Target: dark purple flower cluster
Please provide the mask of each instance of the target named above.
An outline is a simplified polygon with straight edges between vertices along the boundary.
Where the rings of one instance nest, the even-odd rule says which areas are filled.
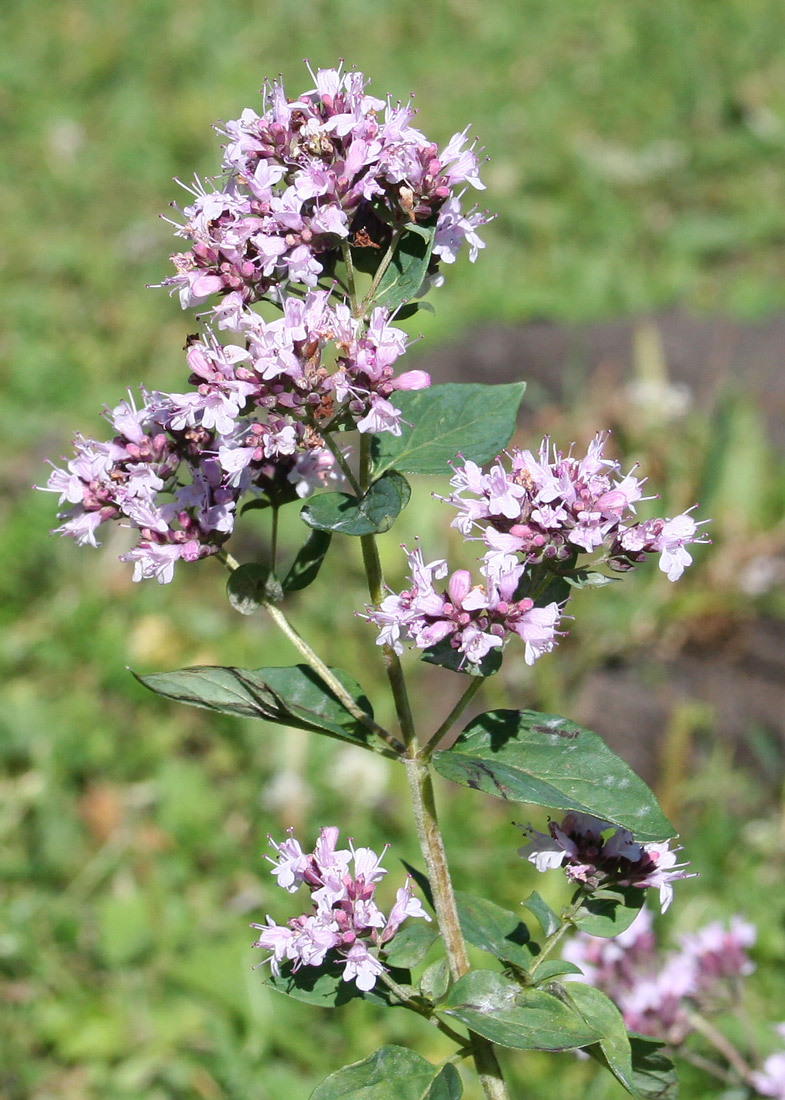
[[[384,967],[371,947],[378,949],[389,943],[407,917],[419,917],[430,921],[419,900],[413,897],[409,878],[397,892],[395,903],[386,917],[374,900],[376,886],[387,872],[381,865],[382,857],[368,848],[355,848],[351,842],[348,850],[337,850],[339,831],[337,827],[322,828],[313,852],[305,853],[292,833],[280,844],[269,840],[278,855],[270,860],[279,886],[292,893],[304,884],[311,892],[311,907],[309,912],[290,919],[286,925],[278,925],[268,916],[264,925],[252,924],[261,933],[254,945],[272,952],[269,960],[273,974],[279,975],[281,962],[290,961],[295,971],[304,965],[321,966],[329,953],[333,951],[344,968],[343,981],[353,981],[363,992],[372,989]]]
[[[581,968],[585,981],[607,993],[619,1007],[630,1030],[653,1036],[675,1044],[682,1042],[692,1029],[689,1012],[711,1013],[727,1006],[740,979],[751,973],[754,968],[747,952],[756,940],[756,928],[736,915],[725,925],[718,920],[681,939],[678,949],[665,952],[658,950],[650,912],[644,908],[629,928],[613,939],[600,939],[581,932],[565,946],[564,957]]]
[[[238,119],[226,123],[223,165],[226,176],[221,188],[207,188],[197,179],[189,189],[194,200],[181,211],[186,222],[176,225],[177,234],[192,242],[189,250],[172,257],[177,273],[164,282],[179,292],[183,308],[200,304],[216,293],[232,298],[231,309],[279,293],[291,284],[313,288],[322,274],[330,275],[345,243],[373,254],[385,252],[396,230],[436,218],[433,267],[454,261],[463,242],[468,241],[472,260],[483,245],[476,232],[488,217],[477,211],[463,212],[462,195],[466,184],[482,190],[477,153],[467,142],[466,132],[457,133],[442,151],[411,125],[415,113],[411,107],[378,99],[366,93],[367,79],[358,71],[344,73],[338,68],[311,73],[316,87],[289,101],[281,81],[264,85],[262,115],[246,108]]]
[[[569,879],[592,889],[613,885],[644,888],[654,887],[659,889],[661,909],[664,913],[673,898],[672,881],[693,876],[684,869],[687,864],[677,864],[676,850],[671,850],[668,843],[637,843],[630,832],[587,814],[569,812],[560,824],[551,821],[547,835],[527,826],[524,831],[532,840],[519,850],[519,854],[535,865],[540,872],[562,866]]]

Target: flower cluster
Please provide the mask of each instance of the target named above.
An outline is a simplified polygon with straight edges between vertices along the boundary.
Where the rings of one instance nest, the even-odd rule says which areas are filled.
[[[536,455],[529,450],[511,449],[506,465],[500,455],[486,474],[473,461],[456,468],[451,484],[455,491],[446,499],[459,510],[452,524],[469,538],[476,531],[487,547],[487,556],[515,561],[518,555],[528,566],[544,563],[567,566],[581,553],[594,553],[603,547],[609,568],[625,572],[654,552],[660,555],[659,567],[674,582],[692,561],[686,545],[703,540],[697,537],[698,524],[687,512],[670,519],[655,519],[637,522],[634,505],[641,500],[643,481],[630,473],[621,477],[620,463],[603,455],[608,433],[597,435],[582,458],[552,450],[549,438],[544,438]]]
[[[482,245],[474,232],[485,217],[461,211],[462,185],[480,188],[478,157],[461,132],[441,152],[413,127],[411,107],[384,103],[366,94],[362,73],[318,70],[315,89],[290,102],[279,82],[267,87],[263,115],[248,110],[225,126],[224,185],[212,190],[197,182],[177,232],[193,242],[190,251],[174,257],[177,274],[165,282],[179,292],[183,307],[196,306],[216,295],[211,327],[187,339],[186,352],[190,389],[181,393],[143,392],[140,410],[129,400],[107,414],[116,436],[107,443],[76,437],[74,458],[54,470],[44,488],[57,493],[64,508],[57,532],[95,546],[98,526],[112,519],[131,525],[142,537],[123,559],[134,563],[134,580],[151,577],[168,583],[178,560],[192,561],[219,551],[233,530],[239,498],[246,492],[274,495],[276,505],[340,479],[336,459],[324,436],[336,431],[401,434],[400,413],[390,399],[394,391],[429,387],[429,375],[420,369],[396,374],[396,362],[406,350],[407,338],[384,305],[346,300],[332,271],[345,243],[356,255],[346,276],[351,289],[353,266],[380,274],[404,230],[434,231],[431,266],[424,282],[435,279],[439,261],[453,262],[463,239],[470,241],[472,259]],[[263,317],[250,306],[264,298],[279,315]],[[316,288],[322,272],[333,280],[327,289]]]
[[[177,560],[192,561],[218,552],[233,530],[237,504],[244,492],[304,495],[338,477],[333,455],[322,446],[310,445],[307,436],[298,437],[293,423],[275,414],[261,421],[244,418],[232,420],[227,393],[211,402],[209,393],[184,395],[142,392],[143,406],[138,410],[131,397],[105,413],[116,435],[107,443],[75,437],[75,455],[63,469],[55,466],[44,489],[57,493],[61,505],[69,505],[58,515],[64,522],[55,532],[75,539],[77,544],[97,546],[97,528],[109,521],[119,521],[139,531],[139,542],[120,559],[134,564],[134,581],[153,577],[160,583],[170,582]],[[188,397],[204,399],[200,407]],[[232,407],[237,412],[238,395]]]
[[[698,524],[687,512],[670,519],[636,520],[635,504],[642,499],[642,480],[629,473],[622,477],[618,462],[603,456],[608,434],[598,434],[582,459],[553,450],[546,436],[535,457],[529,450],[512,449],[506,456],[498,456],[487,473],[471,460],[456,468],[450,483],[454,491],[445,500],[459,510],[452,523],[468,539],[480,539],[487,548],[479,566],[486,584],[473,586],[467,570],[454,571],[445,589],[436,590],[433,581],[447,576],[447,563],[440,560],[424,565],[420,549],[408,554],[410,569],[409,587],[398,594],[391,593],[365,616],[381,629],[376,643],[402,652],[401,636],[405,636],[418,648],[427,649],[445,639],[474,666],[493,649],[502,648],[513,632],[524,640],[527,665],[555,646],[564,605],[553,600],[537,605],[548,585],[548,574],[569,579],[579,555],[605,550],[593,563],[625,572],[652,553],[660,554],[660,567],[673,582],[692,561],[686,546],[704,540],[697,535]],[[542,567],[537,583],[531,581],[535,568]]]
[[[541,872],[563,866],[567,878],[592,890],[607,886],[637,887],[642,889],[653,887],[659,890],[661,908],[664,913],[673,898],[672,881],[693,876],[685,870],[686,864],[677,864],[676,850],[669,850],[669,842],[643,844],[635,841],[630,832],[587,814],[569,812],[560,824],[550,821],[547,835],[526,825],[524,832],[532,839],[518,851]]]
[[[485,584],[473,585],[470,572],[463,570],[456,570],[438,591],[433,582],[447,578],[447,562],[441,559],[425,564],[420,547],[416,548],[407,554],[410,570],[410,587],[398,594],[390,593],[377,608],[369,608],[365,617],[381,628],[376,644],[390,646],[399,654],[404,651],[400,638],[403,632],[418,648],[427,649],[446,639],[470,663],[478,665],[491,650],[503,646],[511,634],[518,634],[525,644],[525,662],[531,665],[538,656],[551,650],[556,640],[559,610],[556,602],[538,609],[530,598],[514,599],[523,568],[516,564],[502,571],[485,569]]]
[[[600,989],[613,999],[621,1011],[628,1029],[676,1044],[682,1042],[691,1029],[690,1010],[710,1013],[727,1006],[740,979],[751,973],[754,967],[747,953],[756,940],[756,928],[736,915],[727,925],[714,921],[693,934],[681,937],[678,949],[667,952],[658,951],[650,912],[644,908],[630,927],[613,939],[600,939],[581,932],[565,947],[564,958],[582,968],[584,980]]]
[[[440,260],[451,264],[465,241],[473,260],[483,244],[476,232],[488,216],[463,209],[462,198],[466,185],[482,190],[477,153],[464,132],[455,134],[441,151],[411,124],[415,113],[409,104],[386,102],[367,94],[363,73],[338,69],[311,72],[316,87],[289,101],[281,81],[265,84],[261,116],[249,108],[224,126],[224,182],[220,188],[208,187],[197,179],[188,189],[194,200],[181,211],[185,224],[174,223],[177,234],[191,242],[190,250],[172,256],[176,273],[164,282],[179,293],[183,308],[200,304],[217,293],[231,300],[230,309],[279,294],[281,286],[315,287],[321,274],[331,275],[344,243],[371,256],[383,253],[400,229],[435,220],[433,271]]]
[[[333,951],[344,968],[343,981],[354,981],[359,989],[365,991],[372,989],[384,967],[369,947],[382,948],[389,943],[407,917],[420,917],[430,921],[419,900],[413,897],[409,878],[397,892],[395,903],[387,917],[374,902],[375,887],[387,872],[380,866],[382,857],[368,848],[355,848],[351,842],[348,850],[337,850],[339,831],[336,827],[322,828],[313,852],[305,853],[290,831],[286,840],[279,844],[269,839],[277,857],[267,857],[273,865],[272,872],[281,888],[293,893],[303,884],[311,891],[311,911],[289,920],[286,925],[278,925],[268,916],[264,925],[252,924],[261,933],[254,945],[272,952],[269,960],[273,974],[279,976],[282,962],[291,962],[294,972],[304,965],[322,966],[329,952]]]

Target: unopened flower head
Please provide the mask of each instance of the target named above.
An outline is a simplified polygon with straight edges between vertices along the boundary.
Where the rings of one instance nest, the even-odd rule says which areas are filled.
[[[539,871],[562,867],[570,880],[581,884],[588,891],[611,885],[658,888],[662,912],[667,909],[673,898],[672,881],[693,876],[685,870],[687,864],[677,864],[676,850],[671,850],[668,843],[637,843],[630,832],[587,814],[569,812],[560,823],[551,820],[547,835],[526,825],[524,832],[532,839],[519,850],[519,854],[535,865]]]
[[[366,847],[338,849],[339,830],[335,826],[321,829],[314,850],[306,854],[291,831],[282,843],[269,839],[277,855],[268,858],[278,885],[292,894],[304,884],[312,894],[310,911],[290,919],[285,925],[278,925],[268,916],[264,925],[252,924],[261,933],[254,946],[270,951],[269,961],[274,975],[279,976],[282,963],[290,962],[294,972],[304,965],[321,966],[329,956],[343,966],[343,981],[354,981],[359,989],[365,991],[372,989],[384,967],[377,954],[391,941],[406,917],[420,917],[429,921],[420,901],[414,897],[410,878],[397,891],[395,903],[387,916],[375,903],[375,889],[388,871],[380,865],[383,856]]]

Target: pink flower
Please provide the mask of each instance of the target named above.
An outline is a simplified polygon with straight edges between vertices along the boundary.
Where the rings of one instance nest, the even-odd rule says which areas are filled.
[[[306,854],[291,832],[282,843],[270,840],[278,858],[268,857],[279,886],[291,893],[304,884],[310,892],[311,910],[290,919],[285,926],[279,926],[268,916],[266,925],[252,924],[261,933],[253,946],[267,949],[273,975],[279,976],[282,962],[291,962],[293,972],[304,966],[321,966],[331,951],[344,966],[343,981],[354,981],[362,992],[371,990],[384,967],[370,948],[379,949],[390,941],[406,917],[420,917],[429,920],[420,903],[413,897],[409,878],[400,890],[388,917],[375,902],[376,887],[387,872],[380,864],[383,856],[366,847],[338,849],[339,829],[325,826],[321,831],[313,851]]]

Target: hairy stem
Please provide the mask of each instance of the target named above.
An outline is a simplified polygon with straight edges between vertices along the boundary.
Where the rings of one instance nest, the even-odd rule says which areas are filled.
[[[443,940],[452,979],[456,981],[470,969],[465,942],[462,934],[443,841],[438,823],[431,773],[428,764],[416,756],[408,756],[404,759],[419,840],[433,897],[434,907]],[[470,1038],[475,1065],[487,1100],[509,1100],[501,1070],[492,1043],[472,1032]]]
[[[421,758],[403,670],[398,656],[390,646],[383,648],[385,666],[405,748],[404,760],[420,846],[432,892],[437,919],[453,982],[470,969],[465,943],[461,930],[442,837],[439,828],[430,769],[426,760]],[[470,1031],[471,1050],[486,1100],[510,1100],[492,1043]],[[375,534],[361,536],[361,546],[370,597],[374,604],[379,604],[383,597],[383,577]],[[365,492],[370,485],[371,473],[370,439],[364,435],[361,440],[360,463],[360,485]]]

